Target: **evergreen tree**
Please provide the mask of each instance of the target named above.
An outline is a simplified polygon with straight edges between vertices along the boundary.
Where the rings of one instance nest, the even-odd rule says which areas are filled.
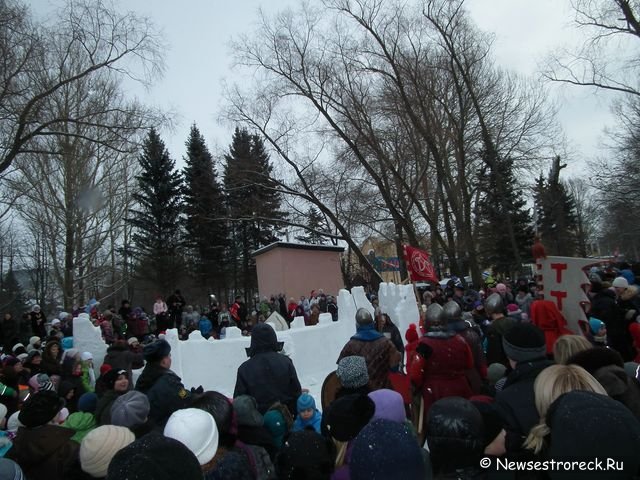
[[[325,219],[317,208],[311,206],[308,211],[307,216],[307,226],[310,230],[306,230],[304,235],[299,235],[296,239],[305,243],[320,245],[323,245],[327,243],[327,238],[318,232],[327,232],[328,230]]]
[[[273,168],[261,138],[256,135],[252,135],[245,129],[236,128],[228,153],[225,157],[224,176],[225,193],[228,214],[230,218],[229,231],[231,239],[228,256],[236,291],[243,290],[246,297],[257,285],[255,262],[251,254],[257,249],[278,240],[278,221],[286,217],[285,213],[281,211],[281,196],[276,190],[277,183],[271,177]]]
[[[140,157],[141,173],[136,177],[139,189],[133,196],[139,206],[136,210],[132,208],[130,222],[136,229],[133,235],[133,255],[138,263],[138,276],[151,281],[160,291],[167,292],[174,286],[182,264],[181,253],[181,243],[180,218],[182,211],[181,186],[182,180],[179,172],[175,170],[175,162],[170,158],[165,146],[155,129],[151,129],[143,145],[143,152]]]
[[[227,239],[226,224],[226,211],[222,189],[218,181],[213,159],[198,128],[194,124],[191,128],[190,134],[186,144],[187,149],[186,166],[183,172],[185,185],[184,192],[184,211],[186,215],[186,231],[185,246],[188,248],[193,265],[191,270],[195,272],[203,286],[214,287],[224,286],[223,263]]]
[[[560,157],[555,157],[547,179],[541,175],[536,182],[534,193],[537,215],[537,230],[546,249],[547,254],[563,256],[571,256],[575,254],[577,246],[577,237],[576,232],[577,228],[576,207],[575,202],[564,183],[559,178],[560,170],[567,165],[560,165]]]
[[[2,288],[0,291],[0,314],[10,313],[15,321],[19,321],[26,308],[26,301],[24,293],[14,274],[13,270],[9,270],[3,279]]]
[[[533,237],[532,221],[521,190],[516,184],[513,174],[512,161],[508,159],[499,161],[498,166],[499,171],[480,172],[481,183],[480,188],[484,193],[478,204],[478,233],[481,258],[485,265],[492,266],[496,273],[507,275],[513,275],[521,270],[521,265],[516,261],[517,257],[513,243],[505,230],[505,220],[509,215],[513,228],[517,252],[522,262],[530,262]]]

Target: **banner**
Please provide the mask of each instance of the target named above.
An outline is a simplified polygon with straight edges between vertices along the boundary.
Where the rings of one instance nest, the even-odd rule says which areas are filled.
[[[440,281],[435,273],[434,268],[429,259],[429,255],[426,251],[406,245],[403,246],[404,254],[404,258],[411,281],[427,281],[436,283]]]

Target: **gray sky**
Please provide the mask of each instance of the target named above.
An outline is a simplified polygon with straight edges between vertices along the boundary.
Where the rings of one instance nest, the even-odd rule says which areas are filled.
[[[127,0],[122,6],[150,17],[163,30],[170,48],[166,55],[167,72],[149,92],[141,92],[141,98],[164,108],[170,108],[178,114],[175,130],[162,132],[172,157],[180,163],[190,124],[195,121],[214,152],[226,149],[231,141],[232,128],[218,123],[217,118],[221,103],[222,80],[237,81],[231,69],[228,43],[230,37],[251,31],[259,6],[271,12],[296,4],[296,0],[187,0],[180,2],[173,0]],[[575,42],[577,37],[571,23],[572,15],[568,0],[468,0],[467,7],[480,28],[495,34],[495,58],[500,66],[525,75],[536,74],[538,64],[550,50],[568,42]],[[590,158],[597,154],[597,145],[605,125],[613,122],[609,109],[610,95],[578,87],[551,87],[554,97],[558,100],[559,118],[567,138],[572,156],[567,174],[580,174],[584,159]],[[30,0],[35,11],[57,2],[50,0]]]

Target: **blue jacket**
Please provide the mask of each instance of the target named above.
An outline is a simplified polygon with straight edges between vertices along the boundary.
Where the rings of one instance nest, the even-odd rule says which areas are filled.
[[[320,430],[321,430],[322,414],[316,409],[313,416],[307,420],[302,420],[299,413],[294,422],[292,429],[293,432],[303,430],[309,427],[313,428],[317,433],[321,433]]]

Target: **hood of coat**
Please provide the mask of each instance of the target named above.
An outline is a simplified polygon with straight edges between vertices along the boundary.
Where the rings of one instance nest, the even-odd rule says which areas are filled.
[[[251,342],[250,347],[246,349],[247,356],[252,357],[258,353],[271,352],[277,352],[283,349],[284,342],[278,342],[275,330],[270,325],[263,323],[257,325],[252,329],[251,336]]]
[[[92,413],[84,412],[75,412],[68,417],[64,423],[63,426],[67,428],[72,429],[77,432],[78,431],[85,431],[93,429],[97,426],[95,418]]]
[[[35,465],[43,463],[65,447],[75,433],[74,430],[54,425],[49,424],[34,428],[30,428],[20,427],[14,440],[14,446],[10,452],[10,457],[20,464]]]
[[[624,301],[629,301],[633,299],[634,297],[638,296],[639,291],[638,287],[634,285],[631,285],[625,289],[620,295],[620,299]]]

